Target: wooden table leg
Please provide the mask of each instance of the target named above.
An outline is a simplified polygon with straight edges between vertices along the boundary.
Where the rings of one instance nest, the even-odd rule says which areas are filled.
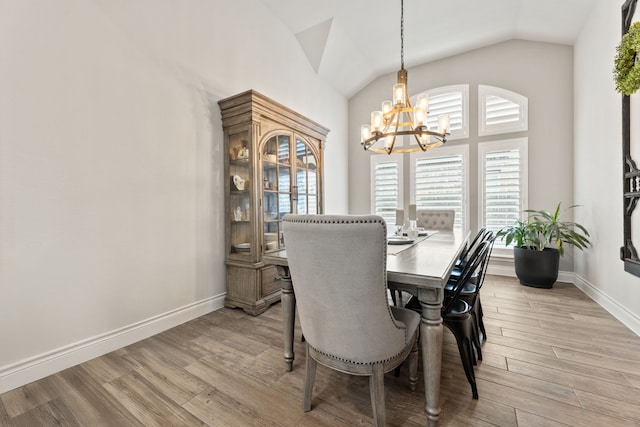
[[[440,410],[440,404],[439,400],[440,392],[443,328],[441,314],[443,295],[442,289],[419,289],[419,293],[418,297],[422,307],[422,314],[420,328],[420,336],[425,386],[425,412],[427,417],[428,425],[434,427],[438,425]]]
[[[282,266],[277,266],[282,286],[281,296],[283,315],[284,347],[284,358],[286,371],[291,371],[294,358],[293,344],[294,340],[295,310],[295,296],[291,279],[288,267]]]

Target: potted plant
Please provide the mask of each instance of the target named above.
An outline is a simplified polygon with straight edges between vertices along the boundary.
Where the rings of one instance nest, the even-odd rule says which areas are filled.
[[[554,211],[550,212],[543,210],[524,210],[529,214],[527,220],[517,220],[513,226],[503,227],[495,236],[504,240],[506,245],[514,244],[514,264],[516,274],[522,285],[544,288],[550,288],[557,279],[559,267],[559,259],[564,253],[564,245],[568,244],[582,250],[590,246],[589,233],[585,227],[575,222],[561,220],[561,203],[558,203]],[[574,205],[570,209],[578,206]]]

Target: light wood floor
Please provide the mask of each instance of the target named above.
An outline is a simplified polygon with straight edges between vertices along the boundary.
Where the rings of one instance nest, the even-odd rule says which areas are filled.
[[[285,373],[282,360],[281,305],[277,304],[261,316],[253,317],[240,310],[222,309],[135,344],[4,394],[0,395],[0,425],[5,426],[183,426],[202,425],[225,426],[337,426],[370,425],[372,421],[367,379],[338,373],[319,366],[311,412],[303,413],[301,402],[304,366],[304,348],[296,331],[296,358],[293,372]],[[480,400],[474,401],[463,371],[453,336],[445,329],[441,399],[442,405],[441,426],[640,426],[640,339],[572,285],[557,283],[551,291],[524,287],[511,278],[488,276],[481,294],[488,337],[483,348],[485,358],[476,368]],[[421,380],[415,393],[408,390],[406,366],[398,379],[389,373],[385,378],[388,426],[424,426],[424,388]]]

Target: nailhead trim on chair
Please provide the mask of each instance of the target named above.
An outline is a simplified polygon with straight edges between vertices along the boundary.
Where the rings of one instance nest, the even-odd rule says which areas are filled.
[[[339,358],[331,354],[326,353],[318,350],[314,347],[309,344],[309,346],[313,348],[314,351],[325,356],[337,361],[343,362],[347,362],[352,364],[365,366],[366,365],[374,365],[374,364],[387,362],[396,358],[402,354],[402,351],[386,359],[378,361],[372,362],[358,362],[342,358]]]

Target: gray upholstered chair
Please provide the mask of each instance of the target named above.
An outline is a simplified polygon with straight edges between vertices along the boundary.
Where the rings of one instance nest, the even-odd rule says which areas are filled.
[[[455,211],[451,209],[424,209],[416,211],[416,223],[418,227],[422,227],[427,230],[452,230],[453,228],[455,217]]]
[[[311,410],[311,398],[317,363],[347,374],[369,376],[371,402],[375,425],[383,427],[385,418],[384,373],[394,370],[408,357],[410,387],[413,391],[417,382],[417,339],[420,316],[411,310],[389,306],[387,295],[386,266],[386,225],[384,219],[378,216],[290,215],[283,218],[283,228],[288,260],[302,332],[306,342],[306,370],[303,405],[305,411]]]

